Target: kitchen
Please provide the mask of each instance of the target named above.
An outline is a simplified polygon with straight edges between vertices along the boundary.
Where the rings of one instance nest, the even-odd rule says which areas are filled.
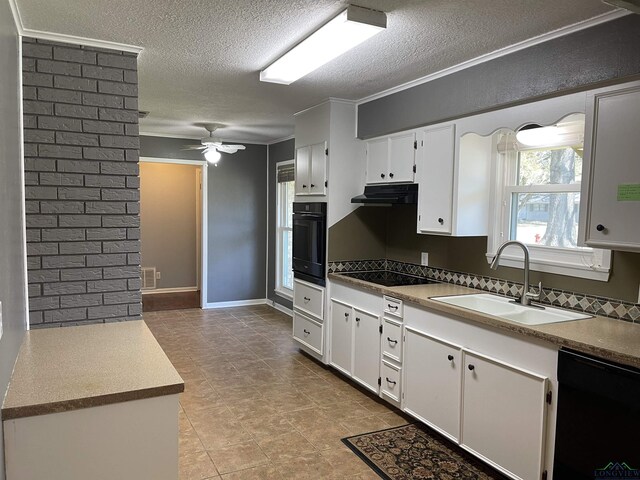
[[[349,202],[352,197],[361,193],[364,186],[365,141],[354,141],[352,136],[344,140],[339,136],[349,129],[340,129],[341,125],[355,125],[355,104],[347,102],[330,102],[298,115],[296,119],[295,140],[288,142],[284,160],[291,160],[293,148],[300,148],[328,141],[328,190],[329,262],[341,262],[363,260],[393,260],[399,263],[420,265],[420,252],[429,252],[429,264],[439,269],[456,272],[472,272],[478,276],[495,278],[484,257],[487,253],[486,236],[480,235],[441,237],[432,235],[422,236],[416,233],[417,207],[403,206],[377,209],[357,208]],[[422,94],[408,100],[416,108],[408,108],[406,99],[396,103],[392,100],[415,90],[407,89],[400,92],[366,102],[358,106],[358,137],[368,140],[389,133],[408,131],[418,125],[437,125],[442,119],[467,117],[472,112],[461,110],[468,107],[461,99],[461,105],[451,105],[460,109],[452,112],[443,111],[444,106]],[[597,69],[578,70],[585,76],[577,75],[571,85],[566,84],[567,75],[558,74],[557,84],[540,85],[541,90],[522,89],[511,92],[490,92],[493,98],[478,97],[474,112],[500,105],[495,98],[503,98],[506,104],[523,103],[528,98],[546,96],[559,89],[568,93],[574,90],[587,91],[586,86],[609,81],[616,83],[633,79],[636,72],[633,54],[620,46],[633,44],[632,40],[637,33],[636,15],[627,15],[608,23],[620,22],[610,27],[619,33],[619,44],[605,43],[608,48],[616,48],[630,56],[615,60],[621,63],[608,73],[612,77],[604,80]],[[638,270],[638,255],[616,250],[610,282],[601,282],[577,279],[548,274],[537,277],[532,275],[535,282],[542,280],[543,287],[623,300],[620,304],[633,304],[637,302]],[[553,64],[554,48],[572,49],[562,42],[575,42],[588,51],[590,46],[603,45],[603,39],[611,39],[606,23],[592,27],[591,35],[576,33],[549,40],[549,51],[535,44],[532,51],[544,56],[538,61],[553,71],[561,71],[557,61]],[[527,55],[525,49],[494,60],[488,70],[500,78],[514,78],[514,85],[521,85],[513,70],[509,70],[509,65],[520,65],[526,60],[516,55]],[[275,255],[267,255],[263,250],[249,267],[249,275],[257,284],[257,292],[267,291],[264,265]],[[472,93],[474,88],[486,90],[487,78],[470,69],[467,76],[448,78],[452,88],[462,81]],[[243,298],[232,298],[212,289],[210,303],[259,299],[252,290]],[[522,278],[520,269],[508,270],[501,266],[497,277],[520,283]],[[226,266],[211,265],[211,273],[235,278],[232,261]],[[221,172],[216,181],[229,184],[236,177],[228,176],[225,163],[216,168]],[[216,188],[211,188],[212,201],[222,216],[224,212],[224,199],[216,196]],[[594,64],[613,58],[604,47],[592,60]],[[145,155],[145,149],[159,137],[142,136],[141,155]],[[166,156],[180,155],[179,148],[184,142],[177,139]],[[255,147],[261,154],[277,150],[278,144]],[[266,239],[268,227],[263,216],[259,222],[264,222],[257,234]],[[225,254],[224,250],[215,250],[219,243],[212,245],[211,258],[219,258]],[[11,319],[4,311],[5,335],[10,335]],[[420,100],[441,107],[425,109],[419,106]],[[526,118],[511,127],[515,129],[531,119]],[[273,294],[270,287],[266,297],[282,298]],[[347,161],[354,157],[361,161],[360,165]],[[564,115],[558,115],[546,124],[556,121]],[[390,109],[377,112],[377,108],[387,108],[385,101]],[[467,223],[451,226],[461,229]],[[303,118],[315,116],[305,124]],[[381,120],[393,123],[379,125]],[[269,282],[274,278],[273,271],[269,276]],[[13,341],[11,350],[18,350]],[[571,109],[562,113],[576,113]],[[498,123],[498,127],[512,126]],[[3,351],[7,337],[3,337]],[[19,279],[19,268],[14,270]],[[482,104],[481,100],[494,103]],[[134,151],[136,147],[124,147]],[[276,160],[270,154],[269,161]],[[261,188],[266,182],[266,173]],[[417,175],[424,173],[418,169]]]

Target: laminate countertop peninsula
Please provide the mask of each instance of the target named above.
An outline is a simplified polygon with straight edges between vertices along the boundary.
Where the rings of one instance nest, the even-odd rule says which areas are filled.
[[[169,360],[143,320],[126,322],[87,325],[70,327],[33,330],[26,332],[2,408],[2,419],[5,420],[67,411],[180,393],[184,391],[184,382]]]
[[[603,359],[640,368],[640,324],[599,316],[584,319],[541,325],[524,325],[494,316],[437,301],[433,299],[441,296],[488,293],[470,288],[445,283],[388,287],[332,273],[327,277],[332,281],[337,281],[386,295],[426,307],[430,309],[463,318],[468,321],[520,334],[596,356]]]

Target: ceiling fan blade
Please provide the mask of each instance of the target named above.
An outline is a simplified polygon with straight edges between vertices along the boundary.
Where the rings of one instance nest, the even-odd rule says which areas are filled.
[[[202,150],[208,147],[205,146],[203,145],[197,145],[199,146],[193,145],[185,145],[183,149],[181,150]]]
[[[238,151],[239,150],[245,150],[246,147],[244,145],[230,144],[222,144],[216,147],[220,152],[229,153],[234,153]]]

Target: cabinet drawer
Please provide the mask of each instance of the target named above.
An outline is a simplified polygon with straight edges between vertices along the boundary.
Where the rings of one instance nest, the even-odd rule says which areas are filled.
[[[401,393],[401,368],[393,365],[383,360],[382,362],[381,375],[381,391],[382,395],[393,402],[400,403]]]
[[[322,355],[323,339],[323,333],[322,324],[321,324],[302,315],[297,312],[294,312],[293,321],[293,338],[318,353]]]
[[[398,362],[402,362],[402,323],[386,318],[383,321],[382,350],[384,355]]]
[[[401,300],[391,297],[385,295],[383,298],[384,304],[384,313],[395,316],[401,318],[403,317],[403,303]]]
[[[324,319],[323,315],[324,295],[324,289],[325,288],[302,282],[298,280],[294,280],[294,308],[303,312],[320,320]]]

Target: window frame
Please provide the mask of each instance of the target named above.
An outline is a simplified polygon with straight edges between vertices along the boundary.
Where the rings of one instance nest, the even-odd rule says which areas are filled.
[[[517,186],[517,165],[519,148],[515,140],[506,142],[507,147],[501,152],[498,147],[504,135],[514,134],[509,130],[501,130],[494,135],[494,163],[493,161],[491,204],[495,213],[491,216],[486,256],[488,264],[492,261],[500,245],[509,240],[512,223],[511,211],[513,194],[531,192],[535,193],[580,192],[581,183],[556,185]],[[577,248],[539,246],[527,244],[530,254],[530,269],[536,271],[570,276],[606,282],[609,278],[611,263],[611,251],[587,247],[579,243]],[[511,267],[522,268],[524,255],[520,248],[509,246],[500,257],[500,265]],[[561,145],[549,145],[549,148],[556,148]]]
[[[276,275],[274,293],[289,300],[293,300],[293,283],[291,289],[283,284],[284,270],[283,254],[284,232],[289,231],[293,232],[293,226],[288,227],[283,225],[282,221],[287,212],[286,203],[283,203],[282,198],[285,183],[292,183],[291,187],[295,196],[295,181],[278,183],[277,178],[278,167],[286,165],[294,165],[294,159],[290,160],[277,162],[275,167],[276,175],[276,223],[275,227],[276,259],[275,271]]]

